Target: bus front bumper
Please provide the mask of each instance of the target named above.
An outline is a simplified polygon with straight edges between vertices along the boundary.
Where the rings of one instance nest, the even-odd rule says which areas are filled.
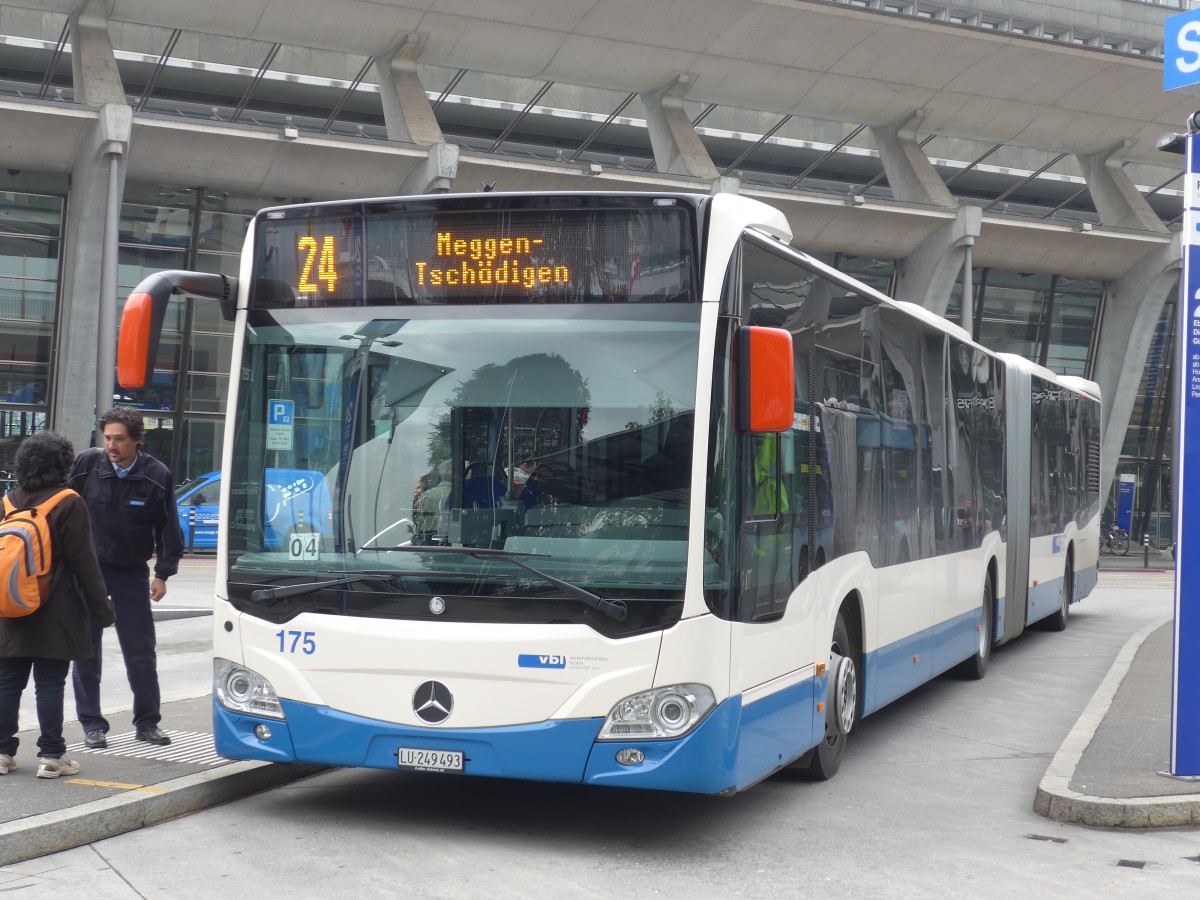
[[[281,699],[285,720],[257,717],[228,711],[213,698],[214,745],[221,756],[234,759],[387,769],[398,769],[398,748],[462,752],[464,761],[462,774],[491,777],[718,794],[736,789],[737,723],[742,709],[737,697],[721,703],[697,728],[681,739],[666,741],[596,741],[603,718],[560,720],[499,727],[462,729],[422,728],[387,723],[309,704]],[[619,750],[638,749],[645,758],[639,765],[623,765],[615,761]],[[257,726],[269,728],[269,738],[256,735]]]

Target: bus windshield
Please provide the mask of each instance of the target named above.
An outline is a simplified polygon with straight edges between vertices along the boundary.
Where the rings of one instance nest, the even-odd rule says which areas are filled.
[[[229,542],[231,600],[250,611],[279,621],[310,610],[385,617],[428,617],[433,595],[446,604],[441,616],[472,621],[593,621],[586,605],[541,575],[549,575],[601,597],[630,600],[631,614],[623,628],[660,627],[664,616],[681,608],[684,585],[700,304],[408,308],[366,319],[361,309],[331,308],[250,312],[231,476]],[[299,584],[298,580],[348,580],[328,589],[271,597],[263,586]],[[295,485],[277,483],[279,471],[298,473]]]

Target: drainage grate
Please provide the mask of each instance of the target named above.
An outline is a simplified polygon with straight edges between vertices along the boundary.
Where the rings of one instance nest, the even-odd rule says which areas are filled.
[[[1068,839],[1060,837],[1056,837],[1037,834],[1028,834],[1024,837],[1027,839],[1038,841],[1050,842],[1062,844],[1067,843]]]
[[[118,735],[109,734],[107,749],[89,749],[82,741],[68,746],[68,751],[100,755],[147,759],[158,761],[187,763],[197,765],[216,765],[227,761],[216,754],[212,734],[202,733],[165,730],[172,740],[171,745],[161,746],[136,740],[134,732]]]
[[[1137,869],[1144,869],[1147,864],[1147,861],[1121,859],[1115,864],[1119,867],[1125,867]]]

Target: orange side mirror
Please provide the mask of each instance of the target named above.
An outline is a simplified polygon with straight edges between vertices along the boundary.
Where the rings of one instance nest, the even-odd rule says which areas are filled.
[[[136,389],[145,387],[151,380],[162,320],[160,316],[156,329],[154,319],[154,301],[150,294],[137,292],[130,295],[124,306],[119,336],[117,359],[118,382],[123,388]]]
[[[775,433],[791,429],[794,419],[794,363],[792,335],[784,329],[755,326],[748,326],[742,329],[739,338],[740,423],[742,430],[754,433]]]
[[[171,296],[177,291],[199,297],[219,300],[225,319],[232,321],[235,315],[234,302],[237,292],[237,281],[222,275],[170,270],[148,275],[138,284],[127,300],[123,311],[118,345],[117,364],[118,383],[123,387],[133,389],[143,388],[151,381],[164,319]]]

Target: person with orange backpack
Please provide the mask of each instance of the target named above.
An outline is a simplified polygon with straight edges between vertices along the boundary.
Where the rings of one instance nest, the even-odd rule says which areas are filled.
[[[3,517],[0,521],[0,776],[16,770],[18,718],[21,696],[33,673],[39,726],[37,778],[52,778],[79,773],[79,763],[67,756],[63,734],[65,682],[71,662],[93,656],[89,614],[106,627],[114,623],[114,611],[97,561],[88,509],[79,494],[64,487],[75,458],[71,442],[53,432],[39,432],[24,439],[18,448],[14,465],[18,487],[4,498]]]

